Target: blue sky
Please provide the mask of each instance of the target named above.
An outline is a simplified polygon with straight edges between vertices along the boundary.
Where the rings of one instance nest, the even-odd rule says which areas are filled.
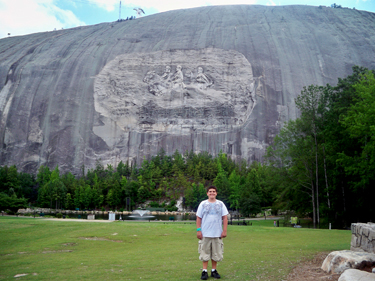
[[[7,37],[9,32],[11,36],[23,35],[38,32],[51,31],[55,29],[69,28],[78,26],[98,24],[98,23],[116,21],[119,17],[119,0],[0,0],[0,38]],[[175,0],[163,0],[159,1],[149,0],[128,0],[126,1],[121,1],[121,18],[136,16],[136,12],[132,9],[140,7],[145,11],[146,16],[170,10],[191,8],[195,7],[217,5],[240,4],[252,4],[273,6],[286,5],[305,5],[320,6],[318,5],[330,6],[334,3],[341,5],[343,7],[355,8],[361,10],[375,12],[375,0],[322,0],[318,1],[314,0],[301,0],[297,1],[291,0],[211,0],[207,1],[201,0],[191,0],[187,1]]]

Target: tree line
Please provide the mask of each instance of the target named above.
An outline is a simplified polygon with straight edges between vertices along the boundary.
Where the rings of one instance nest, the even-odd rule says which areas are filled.
[[[279,133],[268,148],[264,163],[253,162],[249,165],[245,160],[236,162],[222,152],[215,156],[205,152],[197,154],[192,151],[181,153],[177,149],[173,155],[167,155],[162,148],[158,154],[144,160],[140,166],[121,162],[115,167],[109,165],[104,167],[98,159],[95,168],[87,170],[83,167],[81,175],[74,175],[69,172],[61,175],[58,166],[53,170],[41,165],[36,175],[18,172],[16,167],[0,166],[0,208],[15,208],[29,204],[40,207],[72,209],[125,209],[129,197],[132,209],[148,201],[150,206],[174,210],[176,200],[183,196],[185,208],[196,210],[200,201],[207,198],[205,188],[212,184],[218,187],[218,199],[222,200],[230,209],[239,211],[242,215],[247,216],[261,212],[262,208],[272,208],[273,212],[280,210],[294,211],[299,216],[311,216],[314,225],[331,222],[338,227],[347,227],[352,221],[370,221],[375,208],[372,203],[375,193],[373,186],[375,182],[375,84],[374,73],[362,67],[354,66],[352,75],[338,81],[337,86],[320,86],[312,85],[305,87],[295,101],[301,116],[284,124]]]
[[[305,87],[295,101],[297,107],[301,113],[300,118],[287,122],[268,149],[268,164],[276,169],[279,177],[278,196],[275,203],[280,208],[309,213],[313,220],[314,224],[319,224],[323,221],[335,222],[339,225],[349,227],[351,222],[366,222],[372,220],[375,209],[373,202],[375,194],[375,87],[374,72],[362,67],[354,66],[353,74],[343,79],[339,78],[337,86],[320,86],[312,85]]]
[[[245,215],[254,214],[261,211],[261,207],[271,206],[273,201],[272,190],[266,183],[264,179],[267,167],[255,162],[248,168],[245,161],[236,164],[227,154],[221,153],[215,157],[206,152],[196,154],[192,151],[181,154],[177,149],[173,155],[167,156],[162,148],[159,153],[149,160],[144,159],[140,167],[130,165],[121,161],[115,168],[111,165],[104,167],[98,159],[96,167],[85,172],[82,166],[82,175],[76,176],[69,172],[61,175],[57,165],[53,171],[46,166],[41,165],[36,176],[17,172],[16,166],[6,167],[0,167],[0,188],[1,196],[0,207],[5,208],[19,208],[21,204],[5,205],[10,199],[23,200],[25,207],[28,201],[34,206],[50,208],[79,209],[126,209],[128,197],[130,200],[132,209],[147,201],[151,201],[150,205],[176,211],[175,202],[183,196],[186,209],[196,210],[200,202],[207,198],[205,187],[213,184],[217,186],[219,190],[218,199],[222,200],[233,209],[240,210]]]

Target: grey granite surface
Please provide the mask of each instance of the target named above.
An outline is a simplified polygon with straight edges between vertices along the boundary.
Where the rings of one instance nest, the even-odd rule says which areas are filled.
[[[262,161],[267,146],[278,132],[283,123],[298,116],[293,100],[301,91],[303,87],[311,84],[324,85],[328,83],[335,85],[338,77],[350,75],[353,64],[375,69],[375,14],[357,10],[307,6],[287,6],[271,7],[252,5],[216,6],[166,12],[129,21],[115,22],[0,39],[0,165],[16,165],[21,170],[34,173],[41,164],[54,168],[58,163],[60,170],[78,173],[83,163],[87,169],[94,167],[96,160],[101,159],[102,163],[116,165],[121,161],[138,161],[155,154],[163,147],[169,155],[177,150],[207,151],[215,155],[221,150],[237,160],[243,158],[250,162],[255,160]]]

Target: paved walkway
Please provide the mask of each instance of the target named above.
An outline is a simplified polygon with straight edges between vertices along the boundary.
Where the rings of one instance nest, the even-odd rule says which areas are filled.
[[[44,218],[44,220],[61,221],[65,221],[82,222],[99,222],[110,223],[114,221],[106,220],[95,220],[79,219],[65,219],[49,218]]]

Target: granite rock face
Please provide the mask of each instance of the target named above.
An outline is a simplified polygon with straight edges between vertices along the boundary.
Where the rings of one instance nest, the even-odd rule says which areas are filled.
[[[374,273],[370,273],[368,272],[355,269],[346,269],[342,275],[341,273],[340,279],[339,277],[338,281],[375,281],[375,275]]]
[[[175,151],[207,151],[215,155],[221,150],[236,160],[243,158],[250,162],[254,160],[261,161],[267,146],[278,132],[282,123],[297,116],[294,100],[304,86],[312,84],[336,84],[337,78],[350,75],[353,64],[375,69],[375,19],[375,14],[356,10],[305,6],[268,7],[263,6],[236,5],[199,8],[162,13],[130,21],[106,23],[85,27],[0,39],[0,165],[16,165],[21,170],[34,173],[41,164],[54,168],[58,163],[61,170],[77,172],[83,164],[90,169],[99,158],[105,164],[117,165],[119,161],[138,161],[155,154],[162,148],[170,155]]]
[[[321,269],[328,273],[332,273],[339,274],[349,269],[355,269],[362,270],[366,268],[372,268],[375,264],[375,254],[363,252],[357,252],[346,250],[341,251],[336,251],[332,252],[327,256],[322,265]]]
[[[364,223],[355,223],[351,224],[351,230],[352,234],[351,243],[351,250],[354,251],[361,251],[375,254],[375,224],[370,222],[366,224]]]

